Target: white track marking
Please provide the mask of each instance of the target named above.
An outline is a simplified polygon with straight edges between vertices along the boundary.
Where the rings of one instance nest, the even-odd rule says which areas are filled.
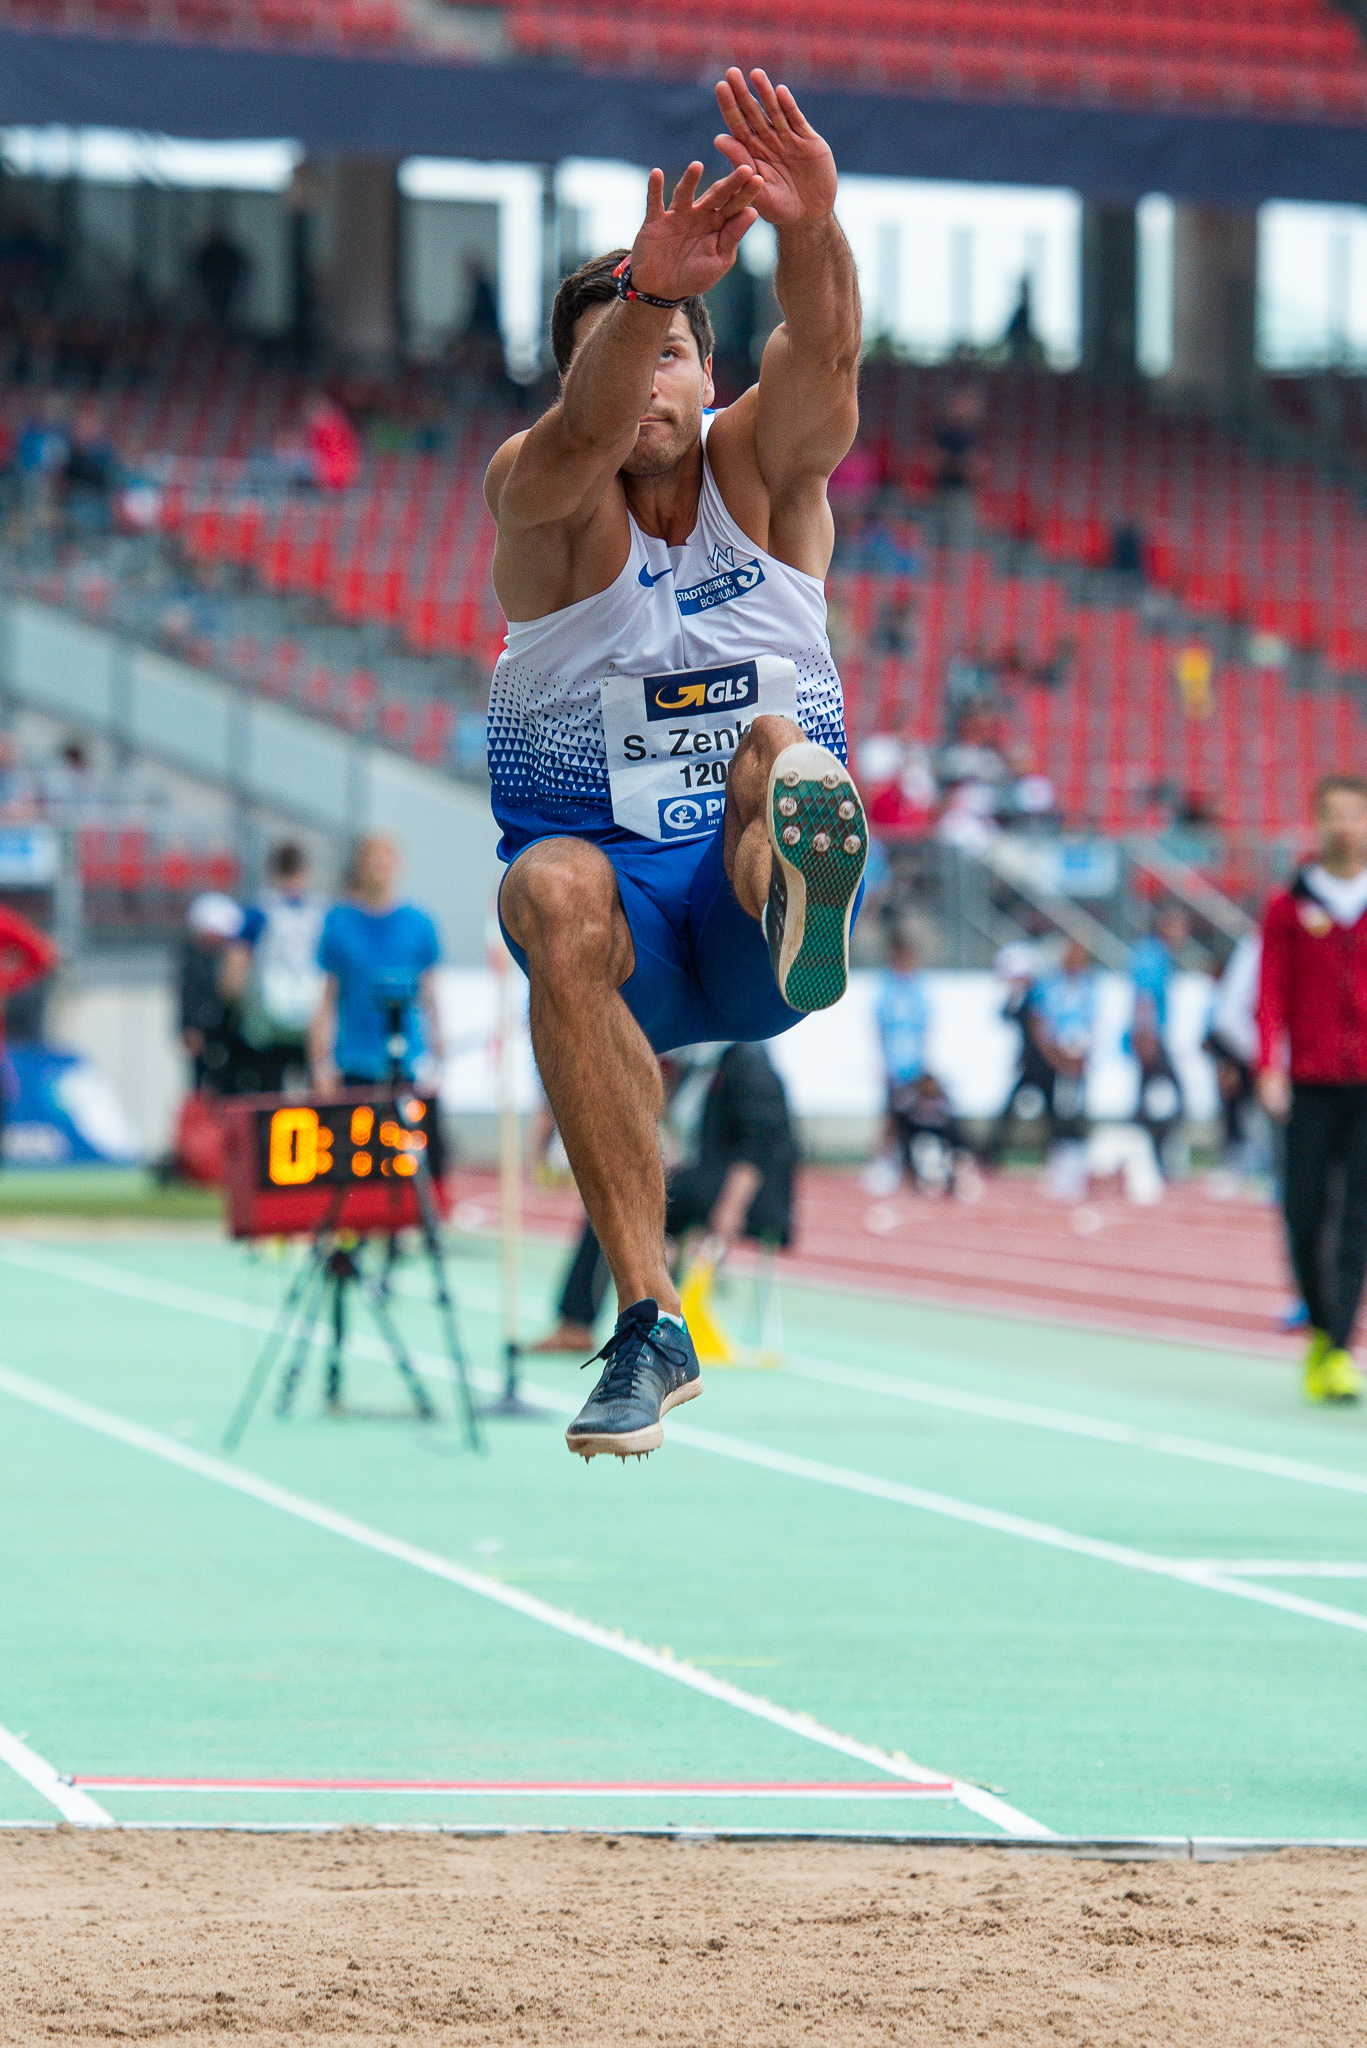
[[[1367,1634],[1367,1616],[1223,1575],[1218,1564],[1166,1557],[1102,1539],[1088,1537],[1026,1517],[964,1501],[927,1490],[705,1431],[694,1426],[670,1423],[670,1439],[792,1477],[815,1481],[1065,1552],[1220,1593]]]
[[[168,1779],[104,1779],[93,1777],[78,1781],[92,1789],[118,1793],[312,1797],[317,1796],[351,1796],[467,1798],[471,1797],[602,1800],[668,1800],[677,1806],[693,1799],[733,1801],[899,1802],[953,1802],[954,1785],[876,1789],[866,1787],[718,1787],[678,1785],[673,1787],[532,1785],[446,1786],[301,1785]]]
[[[418,1546],[374,1528],[218,1458],[199,1451],[19,1373],[0,1367],[0,1391],[225,1487],[360,1546],[439,1578],[593,1647],[612,1653],[708,1697],[904,1781],[919,1782],[942,1777],[901,1757],[835,1732],[806,1714],[789,1710],[687,1663]],[[951,1780],[955,1800],[1009,1833],[1049,1837],[1051,1830],[979,1787]]]
[[[673,1421],[669,1423],[671,1441],[790,1477],[834,1487],[1134,1571],[1160,1577],[1366,1634],[1367,1613],[1359,1614],[1222,1573],[1217,1564],[1162,1556],[923,1489]],[[214,1317],[229,1310],[228,1320],[247,1321],[244,1303],[159,1281],[146,1282],[86,1259],[45,1252],[35,1261],[28,1247],[17,1261],[142,1299]],[[560,1390],[523,1382],[528,1397],[549,1408],[569,1412],[576,1404]],[[411,1355],[426,1371],[450,1373],[449,1361],[415,1349]],[[355,1348],[387,1358],[385,1347],[359,1340]],[[1337,1481],[1358,1479],[1330,1468],[1305,1467],[1305,1472],[1331,1471]],[[273,1325],[269,1312],[251,1309],[250,1315]],[[15,1376],[0,1372],[0,1385]],[[1211,1446],[1222,1453],[1231,1447]]]
[[[1367,1579],[1367,1562],[1333,1561],[1191,1559],[1185,1561],[1198,1572],[1257,1578],[1272,1577],[1354,1580]]]
[[[944,1410],[1230,1468],[1321,1487],[1367,1495],[1367,1474],[1093,1417],[1079,1413],[968,1392],[915,1378],[789,1353],[786,1368],[803,1379]]]
[[[66,1820],[81,1826],[113,1826],[112,1817],[86,1792],[62,1778],[54,1768],[25,1742],[5,1728],[0,1727],[0,1760],[59,1811]]]
[[[934,1382],[845,1365],[800,1354],[788,1354],[787,1370],[809,1380],[956,1412],[1344,1492],[1367,1495],[1367,1474],[1047,1407],[954,1389]],[[0,1259],[55,1277],[77,1280],[133,1299],[266,1331],[275,1328],[278,1311],[203,1290],[130,1273],[81,1256],[37,1245],[0,1245]],[[522,1382],[530,1398],[559,1412],[575,1412],[579,1404],[561,1389]],[[461,1284],[460,1300],[477,1310],[497,1311],[501,1303],[493,1291]],[[450,1379],[452,1367],[445,1357],[413,1347],[410,1356],[431,1376]],[[357,1331],[348,1341],[352,1352],[387,1363],[391,1355],[382,1343]],[[400,1279],[399,1292],[423,1299],[426,1290]],[[502,1387],[502,1376],[487,1378],[487,1385]],[[678,1439],[681,1425],[670,1424],[670,1435]],[[470,1375],[478,1384],[484,1377],[476,1368]],[[331,1331],[317,1325],[324,1338]]]

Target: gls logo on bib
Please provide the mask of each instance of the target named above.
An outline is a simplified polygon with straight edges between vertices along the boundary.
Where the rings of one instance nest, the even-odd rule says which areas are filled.
[[[697,716],[710,712],[739,712],[756,705],[759,698],[759,684],[756,663],[751,660],[720,667],[644,678],[645,716],[651,722],[682,715]]]
[[[725,791],[718,792],[697,797],[685,796],[658,799],[660,840],[693,837],[721,822],[725,807]]]

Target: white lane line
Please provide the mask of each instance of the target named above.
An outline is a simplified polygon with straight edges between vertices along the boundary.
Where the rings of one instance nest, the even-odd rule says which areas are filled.
[[[53,1767],[24,1741],[4,1727],[0,1727],[0,1760],[59,1811],[66,1820],[81,1826],[109,1826],[114,1824],[111,1817],[89,1794],[63,1779]]]
[[[1064,1552],[1238,1598],[1367,1634],[1367,1612],[1361,1614],[1224,1575],[1217,1564],[1166,1557],[1102,1539],[1088,1537],[1030,1518],[960,1500],[929,1490],[882,1478],[671,1422],[670,1439],[791,1477],[829,1485]]]
[[[807,1380],[944,1410],[1230,1468],[1295,1482],[1367,1496],[1367,1474],[1098,1418],[1074,1412],[964,1391],[916,1378],[789,1353],[786,1369]]]
[[[902,1780],[921,1783],[944,1775],[829,1729],[805,1713],[792,1711],[614,1630],[597,1625],[512,1586],[377,1529],[240,1468],[9,1369],[0,1366],[0,1391],[221,1485],[360,1546],[439,1578],[593,1647],[612,1653],[714,1700]],[[954,1799],[1009,1833],[1048,1837],[1052,1831],[976,1785],[952,1780]]]
[[[1339,1491],[1367,1495],[1367,1474],[1307,1461],[1102,1419],[1074,1412],[954,1389],[937,1383],[790,1353],[786,1369],[808,1380],[966,1414]],[[133,1273],[44,1246],[0,1245],[0,1259],[55,1277],[78,1280],[133,1299],[266,1331],[275,1327],[276,1311],[230,1297]],[[575,1412],[580,1402],[556,1387],[527,1385],[528,1396],[558,1412]],[[493,1291],[462,1283],[457,1290],[461,1303],[478,1311],[497,1311],[501,1300]],[[379,1341],[357,1331],[348,1341],[354,1353],[388,1363],[389,1353]],[[451,1378],[449,1360],[414,1347],[412,1357],[430,1376]],[[398,1290],[417,1299],[425,1298],[426,1290],[401,1278]]]
[[[470,1797],[590,1800],[667,1800],[677,1805],[696,1799],[730,1801],[899,1802],[952,1802],[954,1796],[951,1782],[939,1787],[806,1787],[612,1786],[536,1785],[398,1786],[348,1785],[294,1786],[287,1784],[219,1781],[90,1777],[78,1782],[94,1789],[117,1793],[270,1796],[353,1796],[466,1798]]]
[[[1319,1560],[1311,1561],[1238,1559],[1193,1559],[1185,1561],[1199,1572],[1258,1578],[1271,1577],[1353,1580],[1367,1579],[1367,1562]]]
[[[1367,1613],[1357,1613],[1224,1574],[1214,1563],[1161,1556],[1106,1540],[1079,1535],[1059,1527],[916,1487],[673,1421],[668,1429],[673,1442],[789,1477],[834,1487],[1126,1569],[1171,1580],[1353,1631],[1367,1633]],[[86,1280],[132,1297],[211,1316],[227,1310],[229,1320],[247,1320],[247,1305],[161,1281],[140,1282],[139,1278],[66,1254],[44,1254],[58,1265],[39,1264],[38,1270],[62,1270],[63,1276]],[[571,1412],[577,1404],[560,1390],[523,1382],[526,1396],[553,1410]],[[426,1371],[450,1373],[448,1361],[415,1349],[411,1355]],[[358,1340],[355,1348],[386,1357],[383,1347]],[[250,1310],[251,1317],[272,1321],[266,1311]],[[477,1382],[489,1383],[485,1375],[472,1374]]]

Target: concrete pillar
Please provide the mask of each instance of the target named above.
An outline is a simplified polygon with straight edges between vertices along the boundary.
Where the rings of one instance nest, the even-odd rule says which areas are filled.
[[[1105,384],[1121,384],[1136,376],[1136,222],[1133,208],[1089,202],[1084,206],[1082,236],[1082,364],[1088,375]]]
[[[1256,212],[1183,203],[1175,207],[1173,249],[1173,360],[1168,383],[1175,397],[1233,415],[1247,412],[1252,402],[1255,378]]]
[[[324,311],[324,337],[327,353],[336,359],[361,364],[388,364],[400,347],[398,275],[398,194],[396,161],[388,158],[351,157],[336,160],[330,173],[330,253]]]

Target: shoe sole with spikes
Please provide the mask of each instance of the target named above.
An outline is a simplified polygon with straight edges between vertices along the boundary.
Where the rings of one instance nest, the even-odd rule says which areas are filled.
[[[767,823],[774,863],[763,925],[780,994],[790,1007],[805,1013],[830,1007],[844,995],[848,980],[850,926],[867,856],[868,830],[863,806],[848,770],[830,750],[813,742],[799,742],[781,751],[772,766],[767,789]]]
[[[624,1460],[629,1457],[645,1457],[662,1446],[664,1434],[662,1420],[640,1429],[621,1433],[596,1432],[576,1435],[572,1427],[565,1433],[568,1449],[587,1460],[599,1455],[610,1454]],[[696,1379],[667,1394],[661,1404],[661,1418],[671,1409],[702,1393],[701,1381]]]

